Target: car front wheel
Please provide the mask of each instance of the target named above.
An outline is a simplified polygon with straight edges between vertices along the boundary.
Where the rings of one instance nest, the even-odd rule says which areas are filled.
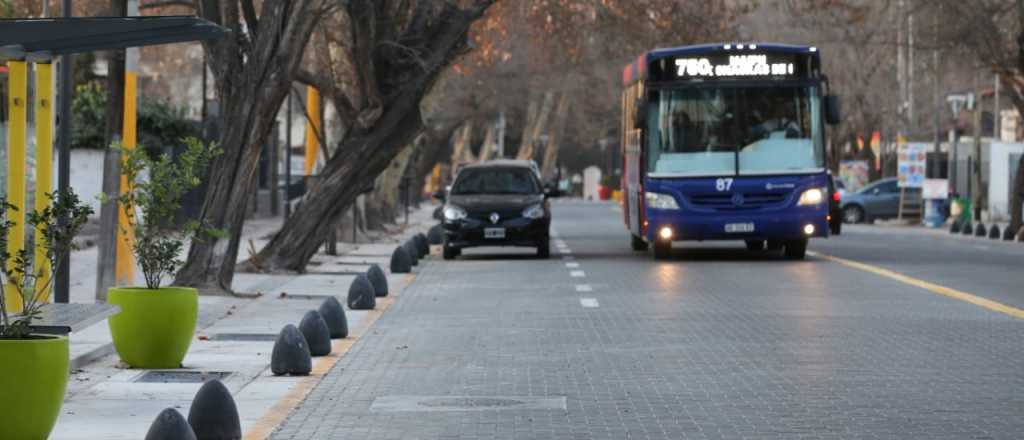
[[[537,257],[542,259],[546,259],[550,257],[550,240],[546,238],[537,244]]]
[[[446,242],[443,246],[443,252],[442,252],[444,260],[452,260],[458,257],[461,253],[461,249],[451,246]]]
[[[864,213],[863,209],[859,206],[855,205],[851,205],[843,208],[843,222],[854,224],[862,222],[864,219]]]

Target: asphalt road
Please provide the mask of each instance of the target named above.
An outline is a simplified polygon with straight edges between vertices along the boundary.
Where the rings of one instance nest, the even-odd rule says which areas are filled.
[[[455,262],[434,257],[420,268],[416,280],[325,377],[273,437],[277,439],[531,439],[827,438],[1018,439],[1024,431],[1024,319],[827,258],[823,254],[854,260],[991,300],[1020,305],[1024,292],[1019,244],[949,241],[939,235],[867,227],[851,228],[840,238],[811,244],[819,254],[804,261],[789,261],[766,253],[748,254],[740,244],[691,243],[677,248],[670,261],[654,261],[648,253],[633,253],[614,206],[561,200],[555,207],[557,237],[551,260],[532,259],[529,251],[475,250]]]

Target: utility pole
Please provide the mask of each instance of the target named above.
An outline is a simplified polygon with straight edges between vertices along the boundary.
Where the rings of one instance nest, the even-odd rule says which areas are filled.
[[[60,58],[60,110],[59,141],[58,190],[63,195],[69,190],[70,174],[70,148],[72,132],[72,98],[73,92],[72,65],[73,55],[67,54]],[[65,253],[59,264],[54,285],[55,303],[69,303],[70,262],[69,253]],[[71,0],[63,0],[62,4],[63,16],[67,18],[72,17],[72,9]],[[69,221],[68,215],[61,215],[58,219],[58,225],[65,227]]]
[[[1000,101],[1001,85],[999,73],[994,74],[994,94],[993,117],[993,133],[992,137],[994,141],[1001,137],[1001,108]]]
[[[285,130],[285,172],[284,195],[284,220],[289,218],[291,211],[290,197],[291,175],[291,168],[292,146],[291,140],[292,128],[292,109],[293,93],[291,87],[289,87],[289,92],[287,96]]]
[[[972,205],[975,221],[981,221],[980,216],[985,197],[985,193],[982,186],[981,173],[982,159],[981,136],[981,114],[983,109],[981,105],[981,93],[977,69],[977,67],[974,73],[975,104],[973,109],[972,122],[974,135],[973,156],[973,160],[971,166],[971,183],[969,187],[971,194]]]
[[[914,63],[914,14],[910,12],[907,20],[908,26],[908,59],[907,70],[908,74],[907,95],[907,106],[908,124],[906,136],[909,138],[911,133],[916,131],[914,87],[915,68]]]
[[[932,51],[932,57],[933,73],[932,84],[934,100],[934,122],[934,151],[937,155],[940,151],[941,129],[940,116],[942,108],[939,83],[942,81],[942,75],[939,66],[938,31],[938,15],[936,15],[933,24],[935,37],[934,38],[934,47]]]

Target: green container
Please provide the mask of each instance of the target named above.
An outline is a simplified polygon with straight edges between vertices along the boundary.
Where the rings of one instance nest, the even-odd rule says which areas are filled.
[[[57,420],[64,398],[69,372],[69,343],[67,338],[62,336],[36,336],[40,339],[0,339],[0,414],[0,439],[11,440],[47,440]]]
[[[158,289],[138,288],[109,288],[108,293],[108,303],[120,306],[121,311],[109,318],[108,322],[115,347],[122,361],[134,368],[155,369],[179,368],[188,350],[195,330],[198,306],[198,294],[195,289],[179,287],[167,287]]]

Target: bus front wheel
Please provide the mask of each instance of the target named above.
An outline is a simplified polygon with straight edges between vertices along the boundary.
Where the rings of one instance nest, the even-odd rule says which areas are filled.
[[[808,239],[797,240],[787,241],[785,244],[785,254],[786,258],[796,260],[804,259],[808,243]]]
[[[631,247],[633,251],[648,251],[648,244],[642,237],[635,235],[631,235]]]
[[[671,255],[672,243],[669,241],[659,241],[654,241],[654,255],[655,259],[659,260],[663,260],[668,259]]]

